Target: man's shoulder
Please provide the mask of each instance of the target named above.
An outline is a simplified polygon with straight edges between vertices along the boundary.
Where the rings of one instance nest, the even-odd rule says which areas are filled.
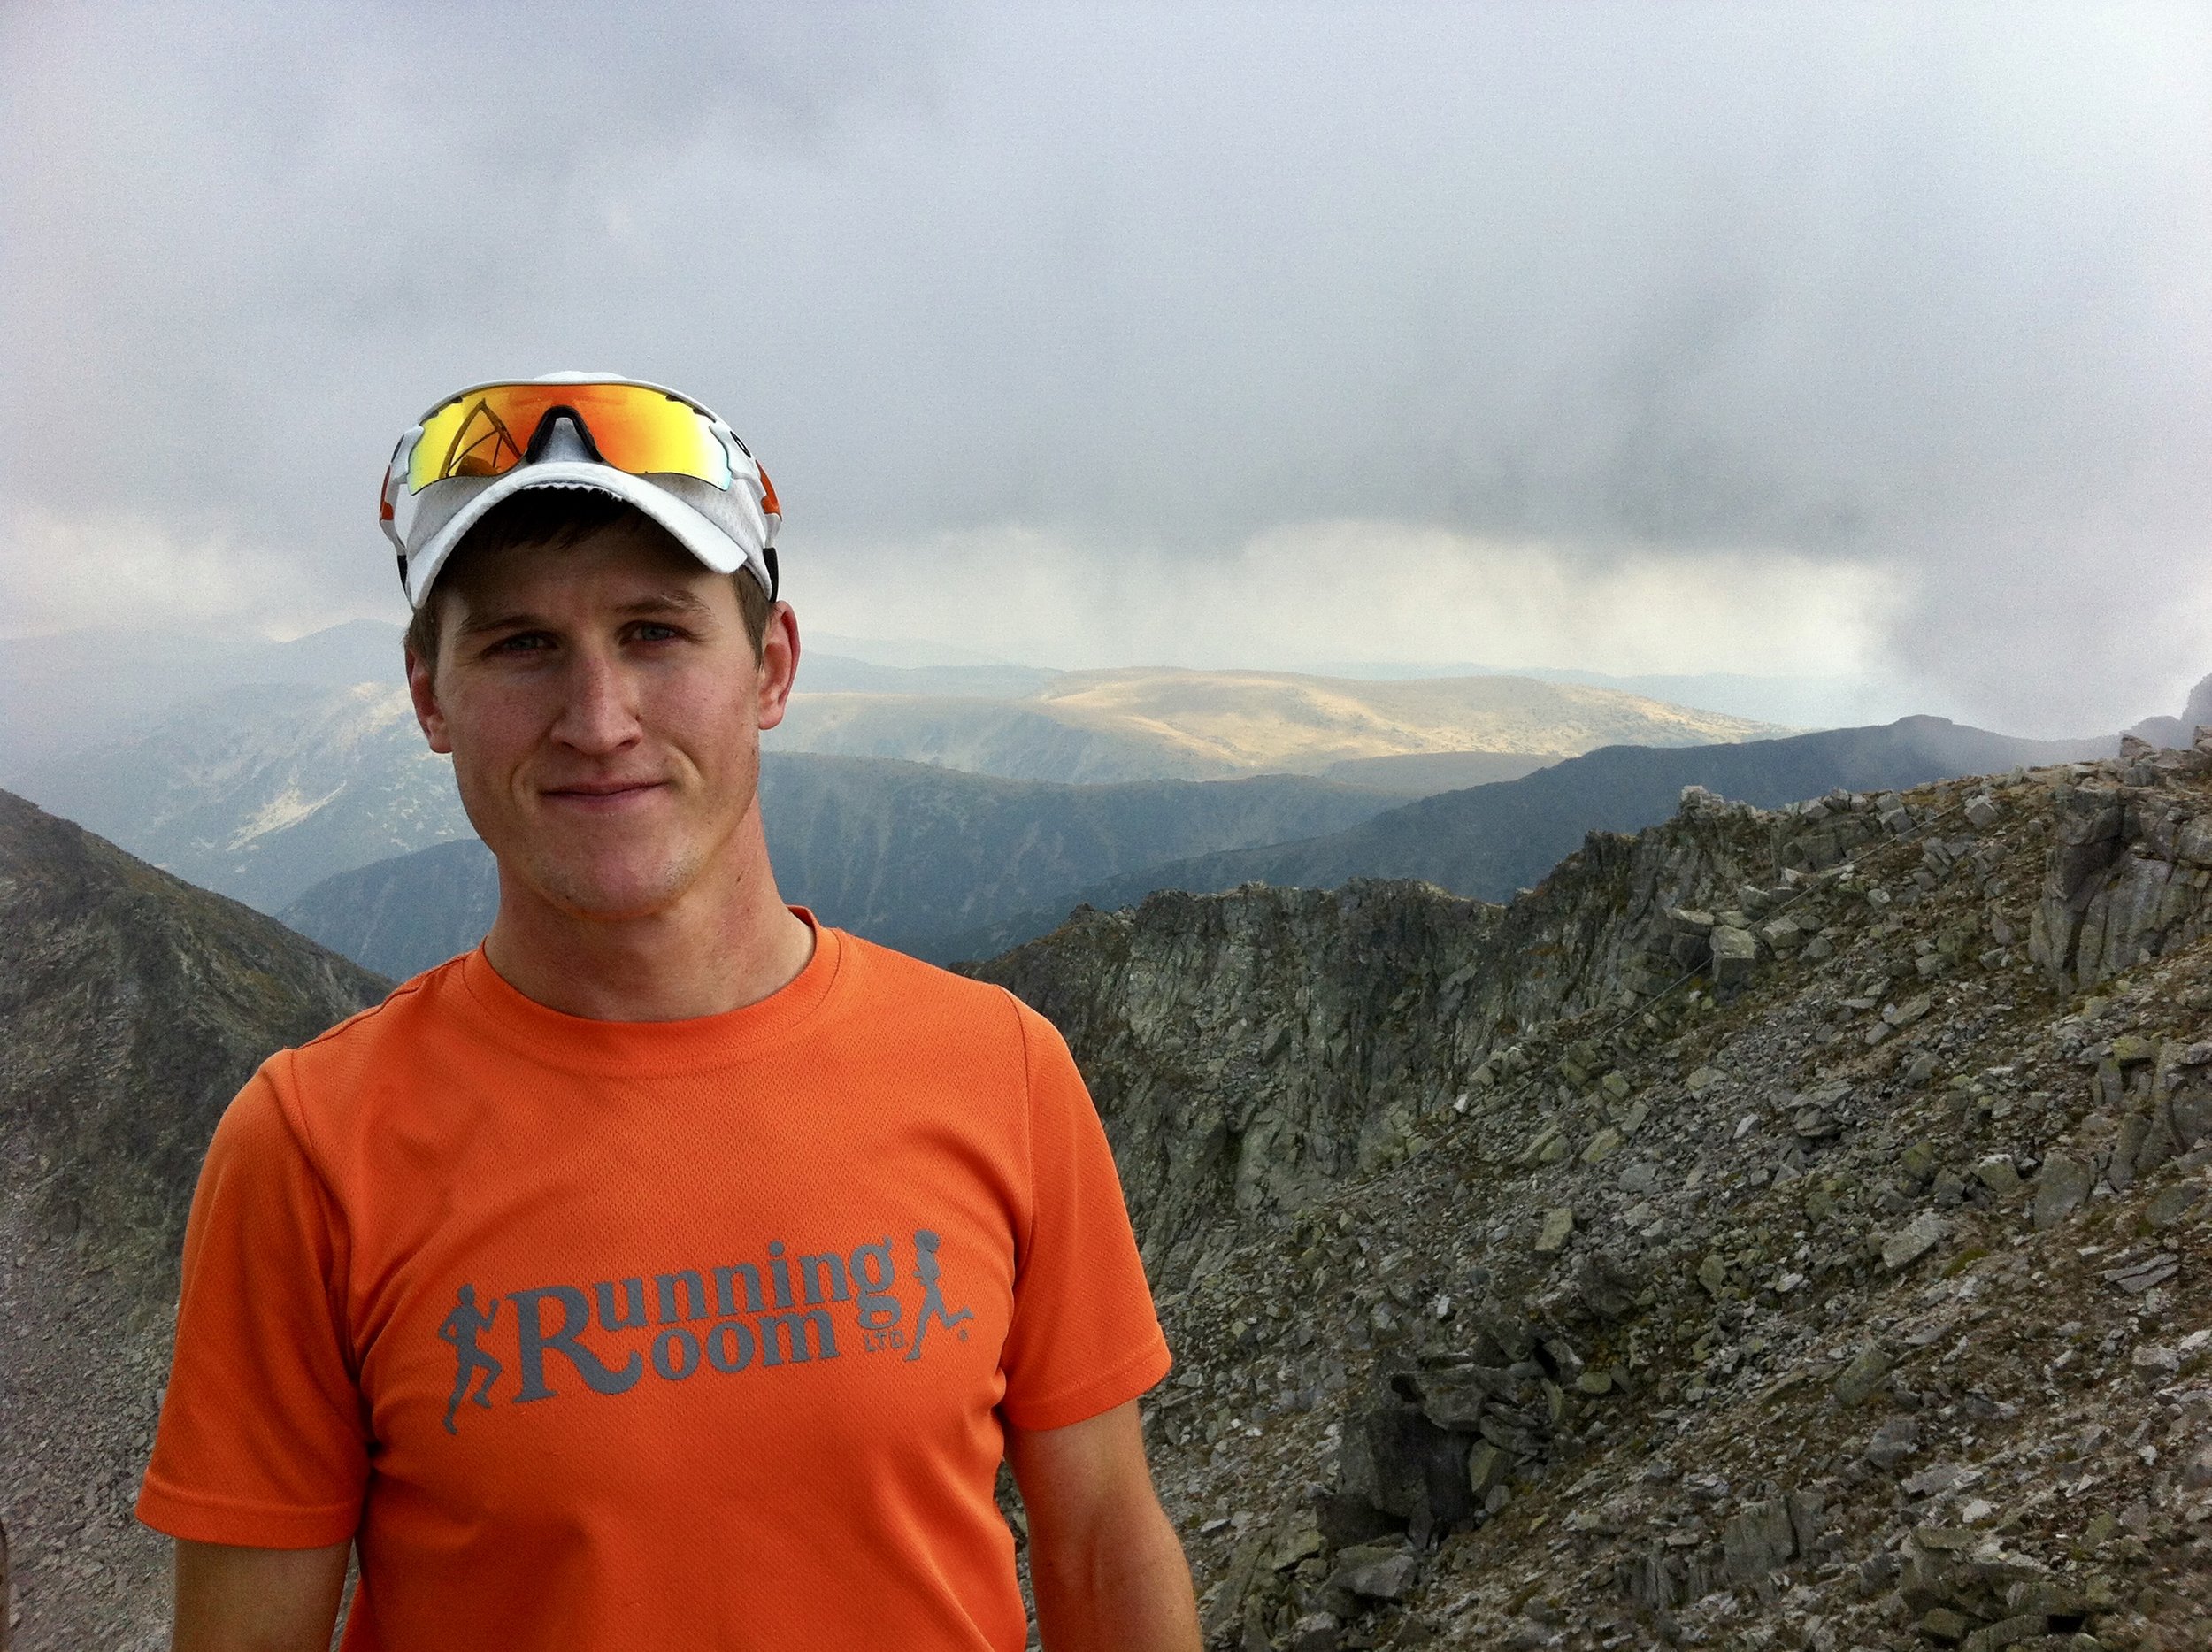
[[[969,1025],[982,1022],[1011,1027],[1025,1007],[1002,987],[964,975],[840,929],[840,944],[849,949],[856,963],[855,993],[873,1009],[895,1006],[916,1013],[944,1016]]]
[[[287,1053],[296,1072],[334,1073],[386,1062],[396,1051],[418,1048],[430,1024],[452,1011],[451,995],[459,988],[464,957],[456,957],[398,984],[380,1002],[362,1010]]]
[[[877,1036],[894,1027],[899,1046],[911,1057],[923,1055],[944,1069],[996,1075],[1027,1090],[1040,1074],[1075,1067],[1063,1036],[1048,1018],[1001,985],[975,979],[841,931],[840,941],[851,961],[843,1026],[863,1025]]]
[[[856,955],[856,982],[850,1003],[874,1021],[895,1017],[909,1038],[949,1040],[969,1046],[972,1056],[987,1052],[1009,1059],[1032,1073],[1063,1065],[1072,1071],[1074,1062],[1063,1036],[1049,1018],[1002,986],[959,973],[840,931],[841,941]]]

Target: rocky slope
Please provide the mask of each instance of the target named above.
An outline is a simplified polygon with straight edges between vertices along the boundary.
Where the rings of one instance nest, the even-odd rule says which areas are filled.
[[[1190,1542],[1215,1645],[1315,1652],[1352,1647],[2170,1648],[2212,1644],[2212,750],[2159,754],[2136,743],[2120,759],[1766,811],[1693,791],[1674,818],[1631,838],[1595,834],[1535,890],[1501,910],[1408,884],[1154,897],[1134,911],[1081,914],[1059,934],[982,967],[1060,1021],[1094,1085],[1139,1219],[1181,1367],[1146,1409],[1166,1501]]]
[[[270,1050],[304,1040],[382,995],[380,980],[233,902],[182,883],[11,795],[0,792],[0,1518],[11,1540],[19,1639],[25,1652],[164,1644],[166,1547],[129,1520],[165,1365],[176,1250],[197,1165],[220,1109]]]

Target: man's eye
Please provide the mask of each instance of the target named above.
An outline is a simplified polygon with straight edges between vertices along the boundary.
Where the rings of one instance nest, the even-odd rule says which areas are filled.
[[[492,645],[491,652],[515,654],[541,650],[551,646],[551,640],[543,634],[517,634],[500,640]]]
[[[671,640],[681,634],[675,627],[664,624],[645,622],[640,624],[634,634],[641,641],[653,642]]]

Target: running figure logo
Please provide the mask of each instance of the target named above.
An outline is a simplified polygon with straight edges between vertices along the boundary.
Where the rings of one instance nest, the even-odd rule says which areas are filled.
[[[464,1284],[458,1288],[457,1306],[441,1325],[436,1334],[454,1347],[459,1362],[456,1383],[444,1419],[446,1432],[457,1434],[455,1418],[458,1405],[466,1398],[488,1410],[492,1405],[488,1391],[503,1372],[500,1362],[477,1347],[477,1336],[491,1327],[497,1316],[500,1299],[494,1297],[488,1312],[479,1311],[472,1285]],[[472,1396],[468,1393],[472,1380],[480,1373],[482,1378]]]
[[[916,1251],[916,1274],[926,1288],[912,1346],[904,1356],[909,1363],[919,1357],[928,1324],[933,1317],[949,1329],[974,1318],[971,1310],[965,1308],[948,1313],[940,1286],[940,1264],[936,1256],[941,1237],[932,1230],[918,1229],[914,1234]],[[965,1331],[957,1333],[965,1341]]]

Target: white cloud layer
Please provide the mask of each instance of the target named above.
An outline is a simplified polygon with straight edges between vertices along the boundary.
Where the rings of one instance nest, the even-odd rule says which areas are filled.
[[[906,635],[1072,668],[1131,663],[1289,668],[1317,661],[1372,660],[1601,669],[1611,672],[1699,672],[1847,675],[1878,666],[1886,628],[1909,595],[1877,568],[1770,550],[1580,555],[1540,542],[1481,540],[1440,529],[1390,522],[1333,521],[1287,525],[1253,538],[1230,557],[1198,560],[1154,549],[1084,549],[1018,528],[922,544],[874,548],[788,565],[787,586],[804,624],[856,636]]]
[[[291,632],[338,617],[312,564],[234,533],[215,528],[185,535],[152,515],[119,512],[70,517],[31,507],[0,514],[0,636],[33,636],[81,629],[166,629],[195,626]]]
[[[1438,636],[1509,634],[1545,656],[1599,670],[1832,654],[1892,659],[1937,702],[2009,727],[2106,726],[2162,709],[2211,665],[2212,12],[2199,4],[1768,7],[1701,4],[1041,7],[1010,4],[609,7],[579,0],[117,3],[0,6],[0,570],[12,630],[134,599],[185,620],[221,600],[268,624],[393,611],[395,581],[368,502],[393,436],[433,397],[484,374],[602,364],[679,384],[721,408],[761,451],[786,500],[791,560],[881,567],[1034,536],[978,581],[1011,653],[1198,646],[1216,657],[1333,657],[1348,626],[1386,657],[1433,657]],[[1354,522],[1388,574],[1362,615],[1282,603],[1251,567]],[[1212,606],[1171,621],[1128,586],[1129,545]],[[111,546],[104,582],[49,550]]]

